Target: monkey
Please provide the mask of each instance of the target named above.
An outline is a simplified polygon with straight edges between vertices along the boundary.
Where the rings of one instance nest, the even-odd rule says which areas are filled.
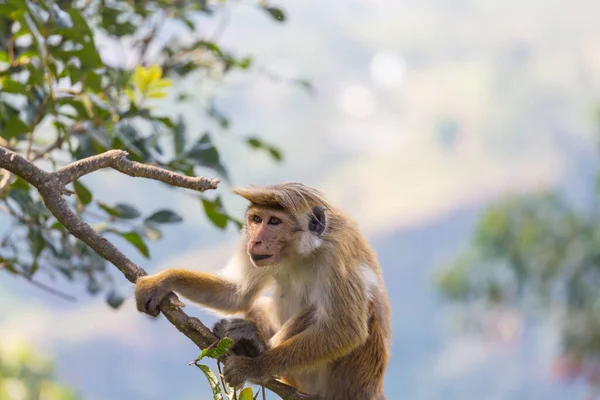
[[[316,396],[323,400],[386,400],[383,381],[390,355],[391,328],[389,299],[377,255],[360,231],[356,222],[329,202],[319,190],[296,181],[271,185],[234,188],[233,192],[249,202],[241,231],[242,239],[222,274],[215,274],[178,269],[167,269],[150,276],[139,277],[136,283],[135,296],[138,310],[153,316],[158,316],[161,301],[172,290],[192,302],[227,317],[236,315],[244,317],[218,321],[213,330],[218,337],[230,336],[235,343],[222,373],[230,386],[237,387],[245,383],[264,384],[275,377],[304,393]]]

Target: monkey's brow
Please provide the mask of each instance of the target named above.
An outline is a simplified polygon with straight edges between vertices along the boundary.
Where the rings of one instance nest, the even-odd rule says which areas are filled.
[[[275,203],[266,205],[253,203],[247,207],[246,213],[247,212],[254,210],[263,210],[286,211],[284,207],[279,204]]]

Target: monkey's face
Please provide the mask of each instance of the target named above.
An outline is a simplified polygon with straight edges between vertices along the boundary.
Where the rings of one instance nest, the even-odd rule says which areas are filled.
[[[309,256],[319,249],[322,243],[322,236],[326,229],[326,217],[323,208],[315,207],[307,212],[303,217],[295,217],[292,213],[275,208],[263,207],[253,205],[248,210],[246,218],[247,252],[255,266],[260,267],[277,264],[294,257],[305,257]]]
[[[297,232],[297,223],[287,212],[280,210],[253,206],[248,211],[246,215],[247,251],[254,265],[258,267],[262,267],[279,263],[285,260],[289,249],[288,245],[293,238],[295,230]]]

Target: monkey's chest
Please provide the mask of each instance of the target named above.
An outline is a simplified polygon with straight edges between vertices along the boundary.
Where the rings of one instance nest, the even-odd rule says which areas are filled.
[[[293,290],[292,288],[278,287],[274,294],[274,300],[277,307],[278,316],[282,324],[298,313],[310,306],[310,296],[304,291]]]

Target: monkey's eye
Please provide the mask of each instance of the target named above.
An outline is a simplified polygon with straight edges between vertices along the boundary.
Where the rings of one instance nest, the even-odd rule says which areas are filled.
[[[279,225],[281,222],[280,218],[272,217],[270,218],[268,223],[272,225]]]
[[[256,223],[260,223],[262,222],[262,218],[257,215],[255,215],[252,217],[252,221]]]

